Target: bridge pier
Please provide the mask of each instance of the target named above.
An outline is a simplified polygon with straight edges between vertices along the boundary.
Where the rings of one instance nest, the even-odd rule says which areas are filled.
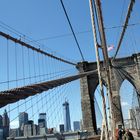
[[[122,84],[125,79],[129,81],[135,88],[138,94],[139,107],[140,105],[140,53],[136,54],[133,54],[132,56],[116,59],[113,63],[110,59],[111,69],[111,90],[113,99],[112,102],[113,103],[112,107],[113,117],[114,115],[113,123],[116,129],[117,127],[118,129],[118,125],[124,125],[123,122],[123,118],[121,105],[120,94],[120,88]],[[94,103],[94,94],[95,90],[98,85],[98,73],[95,73],[93,74],[83,78],[82,77],[80,81],[81,89],[81,97],[82,109],[83,121],[84,129],[88,130],[92,130],[95,132],[97,132],[96,120],[95,114]],[[77,68],[79,71],[79,73],[96,70],[97,69],[97,65],[96,62],[89,62],[91,63],[85,62],[81,62],[77,64]],[[106,74],[104,70],[103,62],[101,62],[101,73],[103,80],[105,86],[106,84]]]
[[[113,120],[114,118],[113,122],[112,122],[116,129],[117,127],[118,129],[118,125],[120,125],[124,126],[123,119],[121,104],[120,95],[120,88],[123,81],[123,76],[120,76],[120,75],[116,69],[112,67],[111,70],[111,84],[112,100],[112,108],[113,112],[112,110]]]
[[[98,79],[98,73],[94,73],[93,75],[90,75],[86,77],[82,78],[81,78],[80,82],[81,88],[81,102],[82,106],[83,124],[83,128],[90,131],[92,130],[97,134],[96,118],[94,104],[94,93],[97,87],[99,82]],[[111,84],[113,99],[113,113],[114,119],[113,123],[114,123],[116,127],[123,124],[123,119],[122,115],[120,99],[119,92],[120,87],[121,83],[121,80],[116,78],[120,78],[118,77],[113,69],[110,70],[112,70],[111,73],[112,73],[111,78]],[[78,63],[77,67],[80,73],[88,71],[96,70],[97,69],[96,62],[92,63],[84,62],[80,62],[82,63]],[[104,85],[106,85],[106,75],[103,69],[102,72],[102,77],[104,80]],[[103,68],[103,66],[101,63],[102,67]]]
[[[83,130],[87,130],[87,131],[92,133],[93,134],[97,134],[97,128],[95,112],[94,101],[94,96],[93,94],[95,90],[97,85],[98,85],[97,75],[95,76],[90,76],[84,77],[80,79],[81,91],[81,103],[82,109],[83,125]],[[77,67],[80,73],[84,72],[89,71],[88,64],[87,62],[82,62],[77,65]]]

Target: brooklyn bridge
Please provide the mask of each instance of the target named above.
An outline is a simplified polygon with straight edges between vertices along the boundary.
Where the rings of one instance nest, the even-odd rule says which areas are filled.
[[[16,0],[10,1],[6,0],[1,2],[0,15],[1,18],[0,23],[0,66],[0,83],[1,87],[0,94],[0,140],[42,140],[46,139],[51,140],[89,139],[98,140],[117,140],[128,139],[130,133],[135,140],[140,139],[140,54],[139,43],[140,27],[139,0],[121,0],[108,2],[99,0],[80,0],[74,1],[70,0],[42,1],[20,1]]]

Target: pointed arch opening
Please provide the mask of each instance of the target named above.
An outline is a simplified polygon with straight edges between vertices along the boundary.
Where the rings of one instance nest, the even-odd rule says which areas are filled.
[[[140,109],[138,99],[138,95],[135,88],[133,83],[131,83],[127,80],[124,80],[120,88],[120,98],[122,113],[123,120],[124,124],[124,127],[132,130],[140,129],[140,120],[139,122],[140,114]]]
[[[102,99],[100,91],[100,87],[99,84],[96,88],[95,92],[94,93],[94,103],[96,115],[96,121],[99,134],[101,129],[102,129],[103,115],[103,114]],[[109,106],[108,101],[107,90],[105,86],[103,86],[104,90],[104,94],[106,102],[106,109],[107,117],[108,127],[109,125]]]

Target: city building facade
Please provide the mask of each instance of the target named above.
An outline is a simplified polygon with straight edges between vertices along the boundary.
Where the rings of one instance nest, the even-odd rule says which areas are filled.
[[[24,127],[28,122],[28,113],[24,112],[20,112],[19,117],[19,135],[22,136],[24,135]]]
[[[129,109],[129,115],[128,113],[129,117],[128,115],[129,119],[128,118],[129,121],[127,127],[127,128],[132,129],[139,129],[140,131],[140,108],[138,107],[136,107],[132,109]]]
[[[3,126],[3,138],[5,139],[9,136],[9,132],[10,124],[9,118],[6,110],[5,109],[2,120],[3,124],[2,128]]]
[[[64,131],[64,124],[60,124],[59,126],[59,130],[62,134]]]
[[[80,121],[74,121],[73,123],[73,127],[74,131],[79,131],[80,129]]]

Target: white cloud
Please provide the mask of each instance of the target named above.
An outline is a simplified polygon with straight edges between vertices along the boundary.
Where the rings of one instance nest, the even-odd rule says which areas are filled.
[[[17,120],[10,122],[10,128],[18,128],[19,126],[19,121]]]
[[[128,102],[122,102],[121,105],[124,106],[129,106]]]

